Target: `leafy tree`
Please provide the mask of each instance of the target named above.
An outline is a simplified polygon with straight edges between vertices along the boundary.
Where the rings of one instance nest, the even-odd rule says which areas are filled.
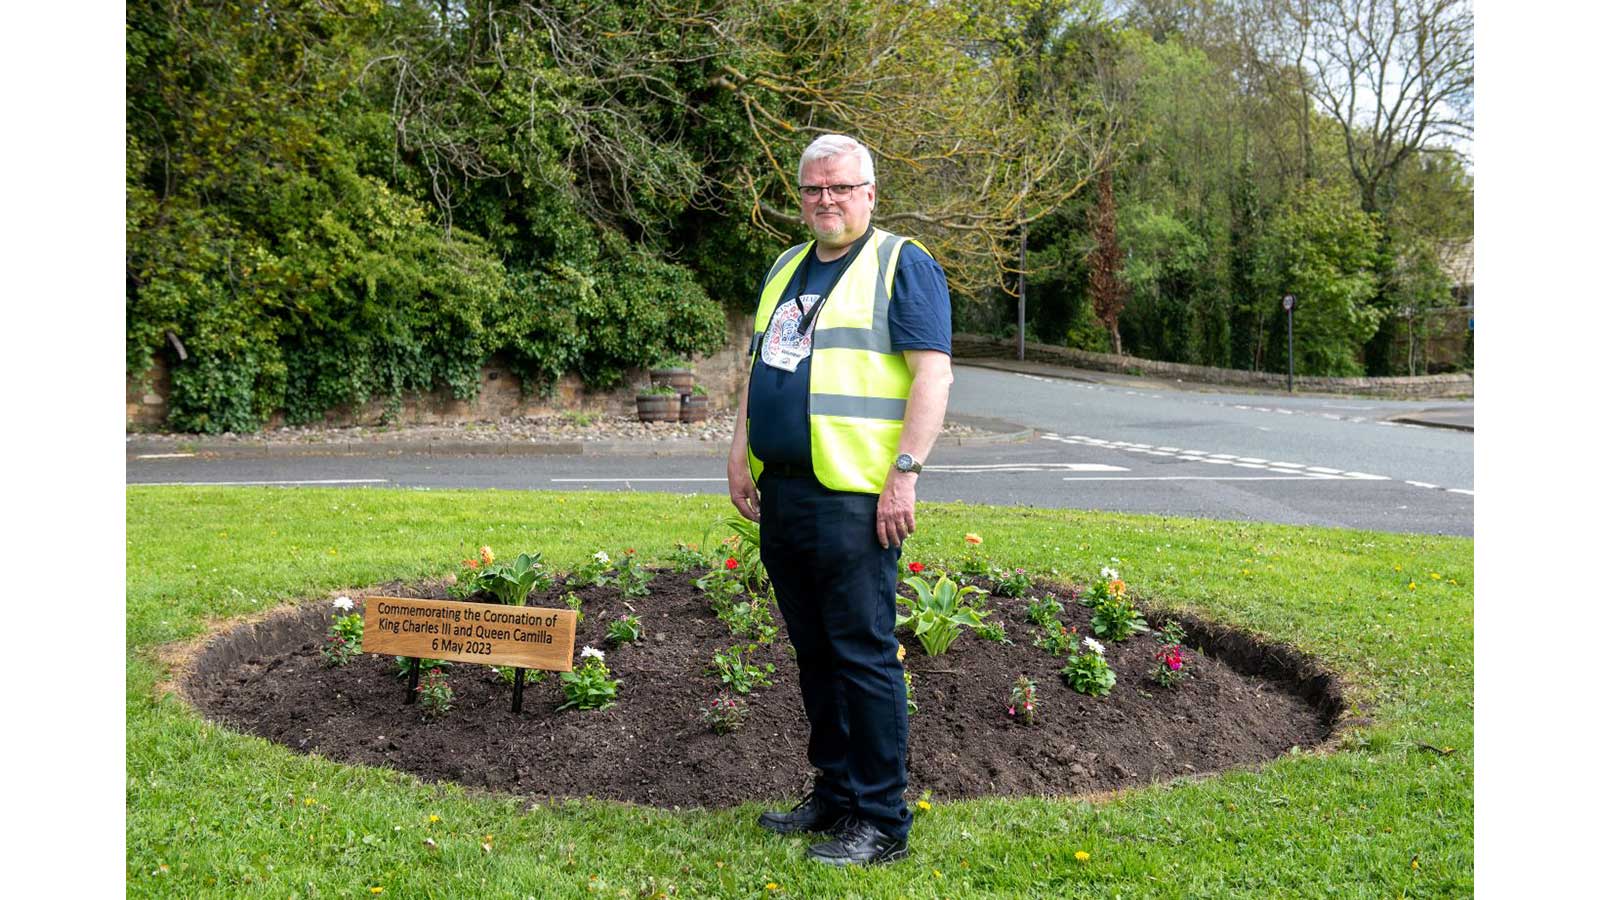
[[[1296,192],[1269,228],[1266,236],[1265,261],[1280,293],[1295,295],[1295,369],[1309,375],[1353,376],[1363,373],[1361,354],[1364,343],[1377,331],[1380,312],[1371,305],[1378,288],[1373,267],[1380,231],[1374,218],[1338,189],[1311,183]]]

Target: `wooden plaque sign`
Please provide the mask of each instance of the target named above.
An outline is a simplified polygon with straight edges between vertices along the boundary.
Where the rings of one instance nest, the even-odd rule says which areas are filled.
[[[576,610],[509,606],[494,604],[371,596],[365,599],[362,651],[413,657],[557,671],[571,671],[577,616]]]

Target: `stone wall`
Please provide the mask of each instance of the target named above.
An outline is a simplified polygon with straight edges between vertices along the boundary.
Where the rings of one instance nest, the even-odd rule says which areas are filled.
[[[1190,382],[1262,389],[1286,390],[1286,376],[1282,373],[1256,372],[1172,363],[1099,353],[1028,341],[1025,346],[1025,359],[1032,361],[1054,363],[1092,370],[1181,380]],[[1314,392],[1358,394],[1404,398],[1436,398],[1472,396],[1474,378],[1466,373],[1410,377],[1342,378],[1296,375],[1295,389]],[[957,357],[1015,359],[1015,340],[1000,340],[974,334],[956,334],[954,350]]]
[[[612,391],[589,391],[574,374],[558,379],[553,396],[522,395],[521,381],[498,357],[491,357],[481,372],[478,396],[470,401],[456,400],[447,389],[405,396],[398,424],[433,424],[555,414],[568,410],[633,415],[637,388],[649,385],[648,370],[628,370],[623,388]],[[704,386],[715,410],[736,406],[736,388],[745,368],[752,315],[729,314],[728,342],[720,352],[694,362],[697,383]],[[156,365],[141,378],[128,378],[126,385],[126,427],[129,432],[165,430],[171,382],[166,362],[159,357]],[[343,408],[330,412],[324,423],[338,426],[379,424],[384,412],[384,402],[376,399],[357,408]],[[273,416],[267,427],[283,425],[282,413]]]

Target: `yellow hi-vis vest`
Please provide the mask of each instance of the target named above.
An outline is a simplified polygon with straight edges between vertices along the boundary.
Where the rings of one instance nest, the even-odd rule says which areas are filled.
[[[892,350],[887,313],[899,254],[907,239],[876,228],[867,243],[842,275],[818,315],[813,330],[808,410],[812,463],[815,475],[822,484],[835,490],[880,494],[898,449],[912,377],[901,353]],[[790,247],[778,259],[766,277],[756,315],[751,360],[751,373],[760,354],[765,330],[797,269],[815,242]],[[751,450],[748,457],[752,477],[758,479],[764,465]]]

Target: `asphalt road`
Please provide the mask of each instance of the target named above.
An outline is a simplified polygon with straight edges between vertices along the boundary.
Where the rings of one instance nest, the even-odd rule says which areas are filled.
[[[922,500],[1102,510],[1421,533],[1473,534],[1473,435],[1469,432],[1391,422],[1423,408],[1470,415],[1471,405],[1200,392],[1077,381],[959,366],[951,400],[951,414],[1002,420],[1034,428],[1040,435],[1028,442],[938,447],[918,487]],[[721,456],[450,456],[402,455],[128,460],[127,483],[285,483],[437,489],[461,488],[666,490],[726,496]]]

